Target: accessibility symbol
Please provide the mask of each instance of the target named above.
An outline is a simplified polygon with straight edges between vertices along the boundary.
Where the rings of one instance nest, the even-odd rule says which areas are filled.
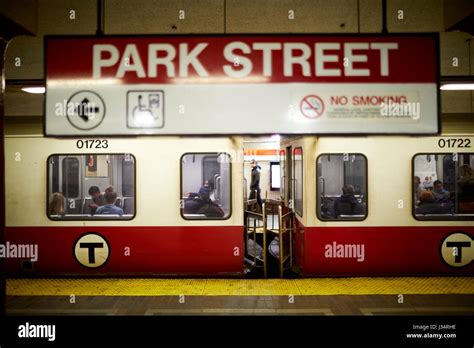
[[[90,130],[98,127],[103,120],[105,115],[105,103],[97,93],[90,91],[79,91],[70,97],[67,103],[67,118],[73,127],[82,130]]]
[[[164,95],[163,91],[150,90],[148,91],[129,91],[127,94],[127,126],[130,128],[161,128],[164,124]]]
[[[321,116],[324,112],[324,103],[322,99],[318,96],[316,95],[308,95],[303,98],[300,104],[300,110],[304,117],[311,119],[315,119]]]

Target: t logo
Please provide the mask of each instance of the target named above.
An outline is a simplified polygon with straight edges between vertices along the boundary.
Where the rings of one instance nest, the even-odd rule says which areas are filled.
[[[447,236],[441,243],[441,255],[444,262],[450,266],[455,267],[462,267],[470,264],[474,258],[474,243],[473,239],[470,235],[460,231],[456,231]]]
[[[86,233],[79,238],[75,243],[74,248],[74,255],[76,260],[82,265],[89,268],[97,268],[103,266],[108,260],[110,254],[110,250],[109,245],[106,239],[100,235],[96,233]]]

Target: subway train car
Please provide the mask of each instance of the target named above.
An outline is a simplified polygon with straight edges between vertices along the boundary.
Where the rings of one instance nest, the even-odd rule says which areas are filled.
[[[149,137],[85,139],[10,135],[5,137],[6,171],[6,240],[12,244],[37,244],[38,260],[12,258],[5,261],[9,275],[77,276],[243,276],[245,272],[245,205],[248,189],[244,174],[244,138],[240,136],[228,137]],[[472,275],[474,270],[472,241],[474,213],[471,176],[474,165],[473,138],[470,134],[447,136],[294,136],[281,138],[279,154],[281,169],[281,206],[293,216],[292,242],[293,268],[302,277],[426,275]],[[101,205],[107,205],[113,214],[100,214]],[[98,202],[96,189],[104,202]]]
[[[378,136],[356,137],[304,137],[283,142],[280,151],[284,184],[281,191],[282,197],[287,203],[291,200],[295,214],[294,251],[302,275],[313,276],[400,275],[473,274],[474,266],[472,262],[473,253],[471,237],[474,231],[473,176],[466,171],[474,166],[474,154],[472,150],[473,135],[457,135],[448,137],[390,137]],[[439,190],[444,197],[429,197],[420,201],[420,193],[436,195]],[[438,190],[438,180],[445,186]],[[422,181],[414,183],[418,176]]]
[[[240,138],[215,138],[209,139],[169,137],[163,138],[140,137],[123,139],[115,138],[103,140],[50,139],[41,137],[5,137],[5,153],[13,155],[6,162],[6,213],[7,219],[6,240],[15,245],[26,244],[38,244],[37,262],[17,258],[7,260],[7,270],[16,274],[64,275],[160,275],[173,274],[196,275],[229,275],[242,273],[243,204],[242,199],[242,167],[230,162],[238,155],[241,144]],[[113,204],[116,208],[115,214],[100,214],[91,194],[91,187],[97,187],[105,198],[109,187],[114,191]],[[209,182],[207,205],[192,207],[193,194],[199,193],[205,181]]]

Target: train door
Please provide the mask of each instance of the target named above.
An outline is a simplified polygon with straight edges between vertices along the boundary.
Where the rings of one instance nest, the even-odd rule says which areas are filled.
[[[288,146],[280,150],[281,172],[282,176],[281,180],[282,192],[282,199],[284,202],[286,208],[291,208],[292,204],[292,184],[293,180],[292,161],[292,146]]]

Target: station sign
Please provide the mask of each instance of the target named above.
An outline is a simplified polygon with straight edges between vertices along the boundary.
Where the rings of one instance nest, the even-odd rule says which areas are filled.
[[[45,131],[47,136],[120,135],[286,134],[438,134],[438,36],[434,34],[408,35],[210,35],[121,37],[45,37],[46,75]]]

